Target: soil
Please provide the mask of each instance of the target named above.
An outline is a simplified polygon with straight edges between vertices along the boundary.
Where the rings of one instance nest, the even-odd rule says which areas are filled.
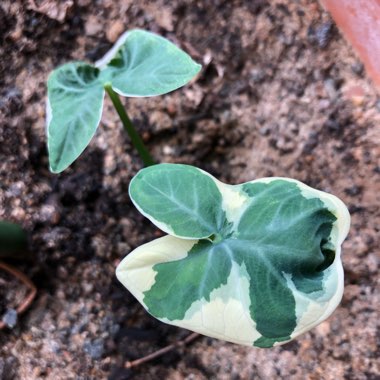
[[[108,0],[24,1],[2,0],[0,9],[0,218],[20,223],[30,234],[30,254],[23,260],[10,262],[29,276],[38,289],[37,297],[27,312],[20,316],[14,328],[0,331],[0,379],[8,379],[145,379],[380,379],[379,259],[380,199],[380,104],[377,91],[365,73],[354,51],[342,37],[329,16],[315,0],[156,1]],[[150,317],[130,294],[115,279],[114,270],[119,261],[134,248],[162,234],[134,208],[128,197],[128,183],[142,166],[107,99],[99,132],[79,160],[61,175],[49,173],[45,134],[45,86],[48,73],[59,64],[72,60],[94,61],[102,56],[125,29],[135,27],[154,31],[172,40],[203,64],[203,71],[193,83],[173,93],[161,97],[126,100],[126,107],[156,159],[162,162],[179,162],[199,166],[225,182],[238,183],[266,176],[293,177],[319,189],[334,193],[347,203],[352,216],[352,228],[343,248],[346,287],[342,303],[329,319],[295,341],[272,350],[243,347],[204,337],[134,369],[124,368],[126,363],[186,337],[190,332],[161,323]],[[22,285],[0,271],[1,311],[14,307]]]

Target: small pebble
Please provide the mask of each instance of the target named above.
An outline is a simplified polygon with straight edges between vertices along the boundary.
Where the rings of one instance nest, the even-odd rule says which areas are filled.
[[[84,343],[83,349],[90,357],[96,360],[101,358],[103,356],[104,350],[104,343],[102,339],[96,339],[92,342],[88,341]]]
[[[360,77],[363,76],[364,70],[364,66],[361,62],[357,62],[351,65],[351,69],[356,75]]]
[[[85,29],[86,35],[90,36],[94,36],[100,33],[103,29],[103,27],[96,16],[90,16],[88,19],[87,23],[86,21]]]
[[[331,38],[332,34],[332,29],[333,25],[331,21],[324,23],[316,27],[315,32],[316,37],[318,44],[319,48],[325,48],[328,44]]]
[[[330,99],[334,100],[337,96],[338,95],[336,83],[334,79],[330,78],[329,78],[324,81],[324,87]]]
[[[263,82],[265,79],[265,73],[263,70],[259,69],[252,69],[250,73],[251,80],[252,80],[254,84],[258,84]]]
[[[315,25],[310,26],[308,30],[308,38],[311,43],[316,44],[319,48],[323,49],[327,47],[332,37],[333,27],[333,22],[329,21],[315,26]]]
[[[163,148],[163,154],[168,155],[169,155],[173,154],[174,150],[171,146],[165,145]]]
[[[125,29],[123,22],[119,20],[116,20],[110,27],[106,32],[106,37],[110,42],[114,43],[123,32]]]
[[[18,317],[17,312],[15,309],[8,309],[4,315],[3,314],[2,322],[5,323],[6,326],[11,329],[15,327],[16,326]]]

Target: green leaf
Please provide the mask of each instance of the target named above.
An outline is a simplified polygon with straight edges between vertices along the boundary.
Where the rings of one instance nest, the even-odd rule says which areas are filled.
[[[192,167],[181,165],[162,164],[147,168],[139,172],[132,180],[130,186],[130,195],[132,200],[141,213],[146,216],[163,230],[175,236],[190,238],[204,238],[208,237],[224,228],[225,217],[222,208],[222,196],[213,179],[198,169]],[[198,192],[199,187],[203,189],[202,193]]]
[[[175,90],[189,82],[200,70],[201,66],[193,61],[190,56],[166,39],[155,34],[141,30],[131,30],[123,38],[123,43],[115,55],[102,72],[102,81],[111,83],[114,90],[122,95],[132,97],[143,97],[161,95]]]
[[[143,169],[131,183],[130,194],[136,206],[159,227],[177,237],[168,236],[139,247],[124,259],[117,269],[117,277],[136,297],[151,314],[163,321],[211,336],[242,344],[269,347],[289,341],[327,318],[340,302],[343,288],[343,273],[340,258],[340,246],[348,232],[350,218],[347,209],[338,198],[311,188],[297,181],[283,178],[264,179],[234,186],[223,184],[201,170],[184,165],[163,164]]]
[[[104,93],[105,92],[101,83],[98,79],[100,70],[82,62],[76,62],[63,65],[52,72],[48,80],[48,99],[51,110],[51,118],[48,122],[48,144],[50,167],[52,172],[59,173],[68,167],[83,151],[89,143],[95,133],[100,121],[102,112]]]

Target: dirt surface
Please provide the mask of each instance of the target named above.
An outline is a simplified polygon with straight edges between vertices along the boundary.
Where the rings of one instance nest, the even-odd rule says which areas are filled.
[[[27,259],[12,263],[28,275],[38,288],[37,297],[29,311],[20,317],[15,328],[0,331],[0,379],[41,379],[277,379],[380,379],[379,261],[380,197],[380,100],[356,55],[340,35],[332,21],[316,1],[255,0],[245,1],[90,1],[18,1],[3,0],[0,5],[0,218],[20,223],[30,234],[31,253]],[[147,99],[127,99],[127,108],[156,159],[162,162],[180,162],[199,166],[223,181],[237,183],[271,175],[293,177],[319,189],[334,193],[345,201],[352,215],[352,228],[343,248],[346,287],[342,304],[328,320],[295,341],[280,347],[266,350],[239,346],[203,337],[154,361],[132,370],[124,368],[125,362],[145,355],[187,336],[187,331],[165,325],[150,317],[128,292],[115,279],[114,268],[131,249],[160,235],[159,231],[138,213],[127,196],[128,183],[142,166],[107,99],[99,132],[79,160],[61,175],[52,175],[48,169],[44,122],[45,84],[48,73],[59,64],[72,60],[95,60],[102,57],[123,30],[135,27],[147,29],[172,39],[205,66],[195,82],[169,95]],[[1,312],[16,302],[5,294],[7,282],[17,288],[17,283],[0,272]],[[24,290],[8,290],[16,295]]]

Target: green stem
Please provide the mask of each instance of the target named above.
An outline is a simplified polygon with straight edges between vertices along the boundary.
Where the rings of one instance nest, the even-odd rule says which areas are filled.
[[[115,108],[121,120],[124,127],[131,139],[132,143],[137,150],[140,156],[143,161],[145,166],[150,166],[156,164],[144,144],[140,136],[133,125],[126,112],[117,93],[113,90],[110,84],[106,84],[104,87],[106,91],[110,97]]]

